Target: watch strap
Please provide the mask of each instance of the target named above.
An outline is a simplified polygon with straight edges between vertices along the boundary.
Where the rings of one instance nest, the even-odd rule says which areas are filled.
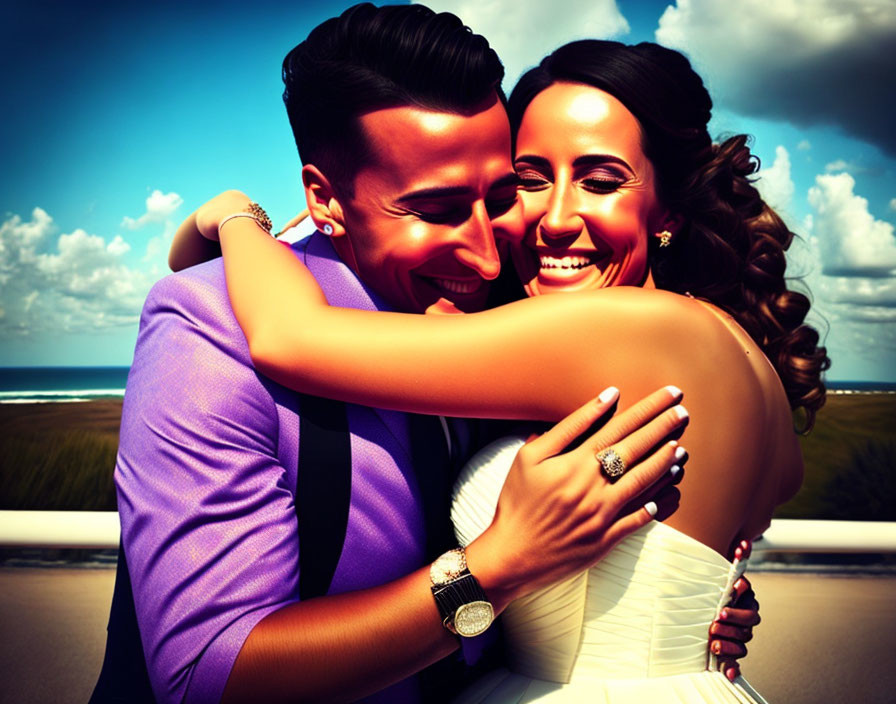
[[[444,585],[432,586],[432,592],[444,624],[451,632],[456,632],[453,623],[455,614],[461,606],[475,602],[488,602],[488,597],[475,578],[469,571],[465,569],[465,573],[456,579]]]

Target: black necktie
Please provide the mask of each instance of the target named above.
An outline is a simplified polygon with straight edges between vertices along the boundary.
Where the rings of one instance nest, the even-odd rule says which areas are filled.
[[[440,420],[438,416],[409,415],[409,425],[411,460],[418,483],[426,534],[426,560],[431,561],[457,544],[450,521],[450,494],[455,474],[448,448],[448,443]]]

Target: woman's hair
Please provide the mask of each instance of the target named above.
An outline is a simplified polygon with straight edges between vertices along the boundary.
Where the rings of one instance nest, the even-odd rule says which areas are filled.
[[[807,430],[826,398],[821,373],[830,366],[825,347],[818,347],[819,333],[803,323],[811,303],[804,294],[788,290],[785,279],[785,253],[794,235],[760,196],[750,178],[759,168],[759,160],[750,153],[745,135],[732,136],[720,144],[713,144],[707,129],[713,103],[701,80],[683,54],[652,43],[629,45],[608,41],[586,40],[573,42],[556,50],[522,77],[509,98],[508,111],[515,136],[528,104],[542,91],[556,82],[582,83],[603,90],[618,99],[640,122],[643,150],[655,169],[658,198],[674,214],[684,219],[670,246],[660,250],[651,236],[651,269],[658,287],[703,298],[730,312],[763,350],[779,374],[792,408],[805,409]]]

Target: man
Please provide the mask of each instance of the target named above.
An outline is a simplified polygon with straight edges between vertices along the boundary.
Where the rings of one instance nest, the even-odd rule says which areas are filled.
[[[419,683],[411,675],[457,649],[459,639],[443,626],[445,604],[434,602],[429,562],[450,546],[443,537],[449,477],[445,464],[420,450],[444,442],[437,420],[357,406],[346,406],[351,464],[341,542],[334,547],[338,562],[319,584],[305,590],[307,561],[330,548],[307,547],[302,505],[328,519],[332,488],[325,472],[316,491],[297,488],[313,466],[302,457],[316,436],[339,435],[338,409],[315,413],[316,430],[306,431],[308,408],[316,403],[257,375],[228,304],[220,259],[158,282],[147,300],[125,400],[116,477],[122,526],[122,553],[133,588],[137,619],[155,698],[164,702],[347,700],[372,694],[375,701],[421,701]],[[322,24],[284,60],[285,100],[303,162],[303,181],[312,216],[321,231],[295,248],[334,305],[422,312],[481,310],[500,265],[494,236],[518,236],[508,124],[499,87],[503,70],[493,50],[451,15],[437,15],[421,6],[383,7],[360,5]],[[582,568],[564,557],[574,550],[563,539],[536,536],[521,561],[515,530],[540,503],[545,483],[562,486],[561,476],[536,475],[515,477],[517,502],[469,554],[469,565],[497,610],[533,585]],[[593,562],[610,546],[614,522],[607,519],[594,534]],[[623,506],[623,495],[601,498],[603,513],[614,517]],[[243,218],[241,196],[232,194],[221,210]],[[105,675],[116,649],[112,619]],[[565,511],[591,517],[583,503]],[[536,478],[542,488],[524,491]],[[228,227],[223,216],[213,226]]]

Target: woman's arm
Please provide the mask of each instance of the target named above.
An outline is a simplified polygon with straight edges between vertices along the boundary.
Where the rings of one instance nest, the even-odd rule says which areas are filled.
[[[176,231],[169,251],[168,262],[169,268],[175,272],[215,258],[221,256],[221,248],[219,242],[202,236],[196,224],[196,216],[198,211],[193,211],[181,224]]]
[[[499,418],[558,419],[599,390],[630,374],[635,363],[623,342],[682,344],[687,324],[670,322],[674,295],[633,289],[617,289],[573,296],[554,296],[525,300],[490,311],[462,316],[428,316],[370,312],[330,307],[313,277],[295,257],[272,239],[249,218],[229,219],[220,233],[230,298],[237,318],[248,339],[253,359],[261,372],[284,385],[310,393],[373,406],[416,412]],[[215,237],[218,223],[228,215],[242,210],[249,198],[230,191],[200,209],[197,224],[203,235]],[[667,377],[658,384],[629,389],[628,398],[637,398],[674,379]],[[663,362],[660,354],[651,377],[661,376]]]
[[[196,217],[198,211],[193,211],[181,224],[176,231],[169,250],[168,263],[170,269],[175,272],[221,256],[221,248],[218,240],[204,237],[197,226]],[[306,219],[310,211],[306,208],[295,216],[277,233],[277,238]],[[227,193],[239,193],[235,191]]]

